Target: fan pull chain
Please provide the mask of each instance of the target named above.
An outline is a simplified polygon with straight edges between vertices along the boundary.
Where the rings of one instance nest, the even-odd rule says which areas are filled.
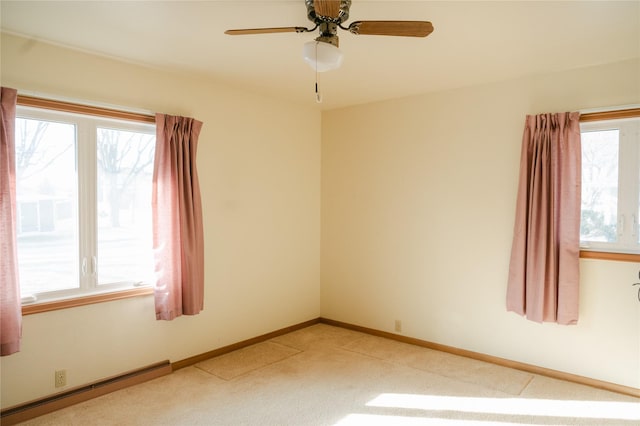
[[[317,51],[319,42],[316,41],[315,50],[316,50],[315,59],[315,90],[316,102],[321,104],[322,100],[322,96],[319,91],[318,86],[318,77],[317,56]]]

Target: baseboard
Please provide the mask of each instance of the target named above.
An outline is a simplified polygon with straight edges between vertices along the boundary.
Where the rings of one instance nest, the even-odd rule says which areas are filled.
[[[209,359],[215,357],[243,348],[254,344],[263,342],[273,338],[317,324],[320,322],[320,318],[317,318],[287,327],[262,335],[239,342],[188,358],[172,363],[173,371],[190,366]]]
[[[378,330],[321,317],[318,322],[325,324],[344,328],[394,340],[397,341],[466,357],[535,374],[566,381],[589,386],[600,389],[640,398],[640,389],[635,388],[599,380],[564,372],[515,361],[449,346]]]
[[[484,354],[378,330],[321,317],[281,329],[172,363],[165,361],[53,395],[48,397],[4,409],[0,414],[1,425],[9,426],[118,390],[169,374],[173,371],[261,342],[320,323],[352,330],[397,341],[470,358],[553,378],[590,386],[596,388],[640,398],[640,389],[603,381]]]
[[[109,378],[75,388],[37,400],[7,408],[0,413],[1,422],[3,426],[9,426],[85,401],[131,386],[172,373],[172,369],[168,360]]]
[[[0,413],[0,423],[4,426],[14,425],[34,418],[99,396],[142,383],[149,380],[169,374],[176,370],[204,361],[213,357],[218,356],[298,330],[311,326],[320,322],[320,317],[310,320],[220,348],[172,363],[165,361],[72,389],[40,399],[4,409]]]

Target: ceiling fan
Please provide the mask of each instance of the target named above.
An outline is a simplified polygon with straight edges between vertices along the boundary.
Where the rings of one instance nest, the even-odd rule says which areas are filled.
[[[307,18],[314,24],[314,28],[298,27],[283,27],[227,30],[224,34],[233,35],[239,35],[296,32],[300,33],[311,32],[319,28],[320,35],[315,40],[305,44],[303,51],[305,61],[317,71],[320,72],[338,68],[342,62],[342,52],[338,49],[339,39],[337,33],[339,29],[346,30],[353,34],[360,35],[402,36],[413,37],[427,37],[433,30],[433,25],[427,21],[354,21],[346,27],[342,24],[348,20],[351,0],[304,0],[307,10]]]

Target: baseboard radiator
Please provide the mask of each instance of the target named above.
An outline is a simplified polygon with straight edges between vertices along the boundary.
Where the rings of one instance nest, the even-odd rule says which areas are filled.
[[[171,363],[167,360],[138,369],[69,390],[40,399],[3,410],[0,415],[0,423],[4,426],[9,426],[91,399],[131,386],[172,373]]]

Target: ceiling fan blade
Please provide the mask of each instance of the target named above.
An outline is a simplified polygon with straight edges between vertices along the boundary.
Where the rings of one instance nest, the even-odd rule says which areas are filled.
[[[348,29],[352,34],[371,35],[399,36],[418,37],[425,37],[433,31],[433,25],[427,21],[356,21],[349,25]]]
[[[313,2],[316,15],[321,16],[333,18],[338,18],[340,13],[341,0],[316,0]]]
[[[277,27],[275,28],[267,28],[245,29],[234,29],[225,31],[225,34],[232,35],[241,35],[260,34],[275,33],[298,32],[306,32],[311,31],[304,27]]]

